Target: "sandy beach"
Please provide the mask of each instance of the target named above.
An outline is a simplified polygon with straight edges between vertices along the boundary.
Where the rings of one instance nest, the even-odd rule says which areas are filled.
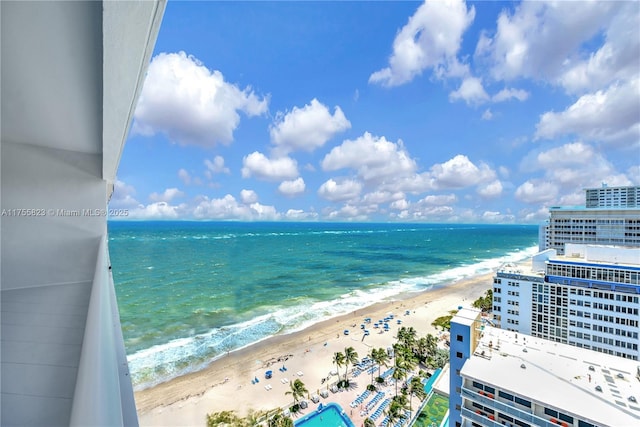
[[[396,331],[402,326],[415,327],[420,338],[428,333],[439,334],[431,324],[433,320],[460,306],[468,306],[492,286],[493,272],[456,282],[421,293],[414,294],[389,302],[382,302],[343,316],[320,322],[299,332],[273,337],[243,349],[231,353],[213,362],[204,370],[186,375],[135,393],[140,425],[147,426],[190,426],[205,425],[206,413],[232,409],[242,416],[250,410],[267,410],[292,403],[292,397],[284,393],[291,388],[288,383],[301,378],[310,394],[317,393],[338,378],[334,376],[329,382],[321,383],[336,366],[332,363],[333,354],[352,345],[361,359],[373,348],[386,347],[395,342]],[[357,427],[362,421],[359,408],[351,409],[349,405],[368,385],[372,377],[366,373],[353,380],[354,386],[352,390],[329,395],[323,402],[333,401],[339,403],[351,417]],[[370,335],[365,337],[359,326],[367,316],[375,321],[384,317],[390,313],[396,315],[389,332],[382,332],[369,326]],[[273,370],[273,377],[266,380],[264,374],[267,369]],[[314,409],[317,405],[311,404],[300,416]],[[259,383],[252,384],[253,378],[259,378]],[[350,330],[349,336],[342,333],[346,329]],[[344,367],[340,367],[340,373],[344,374]],[[402,324],[398,325],[396,319],[400,319]],[[286,366],[286,372],[279,369]]]

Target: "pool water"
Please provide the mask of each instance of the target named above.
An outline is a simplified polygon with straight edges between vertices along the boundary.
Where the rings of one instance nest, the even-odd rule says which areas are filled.
[[[320,409],[316,410],[295,422],[295,427],[355,427],[352,421],[344,413],[340,405],[334,403],[330,403]]]

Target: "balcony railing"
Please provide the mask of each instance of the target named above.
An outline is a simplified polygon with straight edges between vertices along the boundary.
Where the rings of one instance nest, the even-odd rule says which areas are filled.
[[[497,400],[497,395],[494,399],[481,395],[478,393],[463,387],[461,394],[464,399],[468,399],[480,403],[485,406],[496,410],[508,415],[516,417],[533,425],[544,427],[558,427],[558,426],[545,419],[528,412],[504,403]]]
[[[109,262],[106,236],[103,235],[100,242],[88,310],[71,414],[70,425],[77,426],[106,425],[111,426],[138,425],[130,379],[127,368],[113,284],[109,268]]]

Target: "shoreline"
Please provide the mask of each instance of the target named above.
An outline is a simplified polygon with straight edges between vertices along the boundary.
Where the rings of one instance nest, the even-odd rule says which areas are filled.
[[[141,425],[204,425],[207,413],[233,409],[240,415],[246,415],[249,410],[265,410],[289,404],[292,399],[283,393],[290,388],[288,382],[300,378],[308,388],[310,394],[320,390],[322,378],[335,366],[331,362],[334,351],[343,351],[345,346],[353,346],[361,359],[372,348],[387,347],[392,341],[399,326],[395,321],[390,332],[379,332],[371,327],[371,335],[363,337],[359,325],[364,317],[381,318],[391,311],[403,321],[402,326],[413,326],[420,336],[438,333],[430,322],[461,306],[470,306],[473,301],[492,288],[492,280],[495,270],[489,272],[440,285],[421,292],[400,294],[393,300],[375,303],[352,312],[320,321],[301,330],[270,337],[229,353],[213,361],[203,369],[180,376],[134,393]],[[266,369],[281,363],[287,366],[287,371],[274,372],[274,379],[266,380],[263,374]],[[346,336],[341,332],[348,328],[352,334]],[[261,380],[258,384],[251,384],[254,378]],[[272,390],[264,389],[268,382]],[[403,315],[408,310],[411,314]]]

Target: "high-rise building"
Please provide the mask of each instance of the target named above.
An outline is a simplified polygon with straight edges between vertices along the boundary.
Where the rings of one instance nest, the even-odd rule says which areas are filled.
[[[588,208],[615,208],[619,207],[626,208],[640,208],[640,186],[614,187],[609,187],[605,184],[600,188],[594,188],[586,189],[586,201],[585,206]]]
[[[479,312],[471,309],[461,309],[451,322],[451,378],[449,423],[452,427],[475,426],[495,427],[504,425],[525,427],[534,426],[553,427],[636,426],[640,424],[640,369],[637,362],[511,331],[491,327],[481,320]],[[478,336],[477,340],[467,338]]]
[[[560,256],[549,250],[534,256],[531,267],[507,265],[500,268],[494,277],[493,300],[493,315],[495,324],[501,328],[634,360],[640,360],[640,248],[627,248],[569,244],[567,248],[568,255]]]
[[[606,245],[631,246],[640,247],[640,186],[626,187],[605,187],[586,190],[585,206],[575,207],[549,207],[549,220],[540,229],[539,247],[541,251],[547,249],[554,249],[560,254],[564,253],[564,244],[569,243],[580,243]]]

